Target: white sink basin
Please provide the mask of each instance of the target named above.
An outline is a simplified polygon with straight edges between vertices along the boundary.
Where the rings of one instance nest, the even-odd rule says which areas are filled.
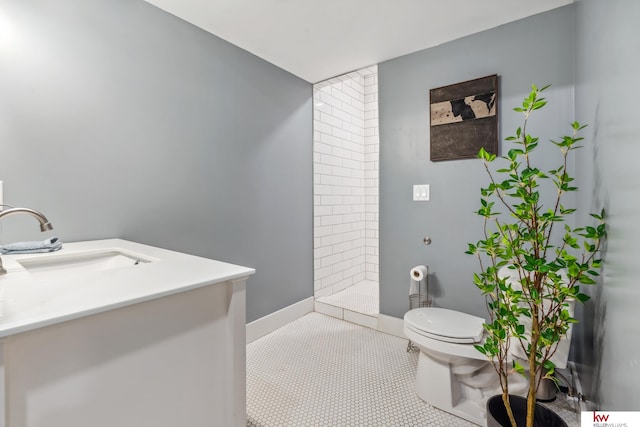
[[[68,278],[87,273],[97,273],[108,270],[129,268],[133,268],[141,264],[152,262],[153,260],[140,254],[116,248],[103,250],[54,255],[44,255],[27,258],[23,258],[16,260],[26,271],[36,278],[48,279],[64,277]]]

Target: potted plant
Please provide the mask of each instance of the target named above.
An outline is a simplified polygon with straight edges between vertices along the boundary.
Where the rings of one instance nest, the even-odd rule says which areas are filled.
[[[484,218],[484,237],[475,244],[470,244],[467,253],[478,257],[481,272],[474,274],[474,283],[486,297],[490,320],[485,324],[486,340],[475,348],[493,361],[502,390],[501,400],[511,426],[517,426],[509,394],[509,375],[520,374],[528,378],[528,393],[526,401],[526,427],[534,426],[536,389],[543,378],[553,378],[554,366],[552,359],[561,340],[566,336],[571,325],[577,322],[569,308],[573,301],[586,302],[590,297],[580,291],[580,285],[593,285],[601,264],[599,257],[601,244],[606,234],[603,212],[590,215],[597,221],[593,226],[573,228],[565,222],[577,210],[562,205],[563,196],[577,190],[567,168],[569,154],[580,146],[578,132],[585,127],[576,122],[571,124],[572,134],[552,142],[560,151],[560,165],[555,169],[544,171],[535,166],[532,154],[538,146],[539,140],[526,132],[530,114],[546,106],[546,99],[540,95],[548,86],[540,89],[532,84],[532,89],[520,107],[513,109],[524,115],[524,121],[513,136],[506,138],[513,146],[502,159],[506,165],[493,172],[489,165],[498,157],[481,149],[478,156],[482,160],[489,177],[489,185],[481,189],[481,205],[476,214]],[[528,359],[522,365],[512,355],[517,345]],[[509,268],[510,278],[505,278],[499,271]],[[549,207],[543,206],[543,200],[553,200]]]

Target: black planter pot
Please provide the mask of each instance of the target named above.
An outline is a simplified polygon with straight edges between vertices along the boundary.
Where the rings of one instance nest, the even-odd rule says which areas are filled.
[[[507,412],[502,400],[502,395],[494,395],[487,402],[487,427],[511,427]],[[535,410],[535,419],[534,426],[539,427],[567,427],[566,423],[560,416],[550,409],[536,403]],[[526,423],[527,403],[527,399],[523,397],[510,394],[509,398],[512,410],[518,427],[524,427]]]

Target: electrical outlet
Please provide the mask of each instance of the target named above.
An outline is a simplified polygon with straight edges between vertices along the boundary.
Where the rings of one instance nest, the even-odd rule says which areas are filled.
[[[427,183],[426,185],[414,185],[413,188],[413,200],[416,201],[429,201],[430,199],[430,187]]]

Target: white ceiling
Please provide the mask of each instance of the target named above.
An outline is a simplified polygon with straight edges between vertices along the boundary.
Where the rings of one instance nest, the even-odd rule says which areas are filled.
[[[317,82],[406,54],[434,46],[573,2],[573,0],[268,0],[145,0],[160,8],[272,63],[311,83]]]

